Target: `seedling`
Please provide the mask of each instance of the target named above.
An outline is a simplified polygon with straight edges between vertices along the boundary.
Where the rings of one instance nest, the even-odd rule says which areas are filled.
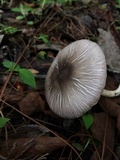
[[[44,34],[40,34],[38,37],[34,37],[38,40],[42,40],[45,44],[50,45],[50,42],[48,38],[49,38],[48,35]]]
[[[25,19],[27,23],[27,24],[32,25],[33,25],[33,21],[27,21],[27,15],[30,14],[28,13],[33,11],[33,9],[32,8],[26,5],[21,4],[19,5],[21,6],[10,9],[14,12],[17,12],[22,14],[16,17],[17,20],[21,20]]]
[[[90,143],[91,145],[91,139],[89,137],[87,141],[84,145],[82,145],[79,143],[75,143],[71,144],[78,150],[81,151],[80,155],[82,155],[82,154],[88,147]]]
[[[0,23],[0,32],[2,32],[6,34],[13,34],[17,32],[19,30],[17,28],[9,26],[3,25],[5,24]]]
[[[45,60],[45,55],[48,54],[44,51],[40,51],[38,54],[38,55],[41,59]]]
[[[3,66],[9,69],[8,70],[8,71],[12,71],[17,72],[19,76],[21,81],[26,84],[34,88],[36,88],[36,85],[35,78],[32,72],[27,69],[22,68],[17,64],[14,62],[6,60],[6,61],[3,62]]]

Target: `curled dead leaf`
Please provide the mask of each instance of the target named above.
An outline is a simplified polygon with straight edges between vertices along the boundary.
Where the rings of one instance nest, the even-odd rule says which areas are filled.
[[[15,138],[9,139],[6,141],[1,141],[0,146],[1,150],[0,151],[0,156],[1,156],[8,159],[15,159],[30,158],[30,159],[37,156],[41,156],[47,153],[50,153],[59,148],[64,147],[67,145],[61,140],[57,137],[41,136],[40,135],[35,138]],[[7,149],[7,153],[6,151]]]
[[[44,109],[44,103],[38,92],[34,91],[32,91],[28,93],[19,103],[19,107],[22,112],[28,115],[30,115],[36,112],[44,110],[43,107]]]
[[[111,33],[109,32],[111,31],[106,31],[101,28],[98,29],[99,32],[98,43],[102,49],[105,55],[107,64],[109,66],[109,70],[113,72],[120,73],[120,49],[115,41],[115,40]]]

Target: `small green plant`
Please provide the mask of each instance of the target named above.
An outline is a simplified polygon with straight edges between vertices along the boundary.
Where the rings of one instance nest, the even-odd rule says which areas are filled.
[[[120,8],[120,0],[117,0],[115,1],[116,3],[115,7],[118,8]]]
[[[48,35],[44,34],[40,34],[38,37],[34,37],[38,40],[42,40],[45,44],[50,45],[50,42],[48,38],[49,38]]]
[[[27,69],[22,68],[18,65],[15,64],[17,63],[10,61],[7,60],[3,62],[3,66],[9,69],[8,70],[8,71],[12,71],[17,72],[19,76],[21,81],[26,84],[34,88],[36,88],[36,84],[34,74],[33,76],[32,72]]]
[[[4,0],[0,0],[0,4],[3,5],[5,1]]]
[[[33,12],[33,8],[31,8],[31,7],[26,5],[20,4],[20,6],[18,7],[12,8],[11,11],[20,13],[22,14],[16,17],[17,20],[21,20],[25,19],[27,22],[27,24],[32,25],[33,25],[33,21],[27,21],[27,15],[31,12]]]
[[[94,119],[92,115],[90,114],[84,114],[82,117],[83,122],[87,130],[88,129],[89,129],[93,123],[94,121]],[[88,146],[90,144],[91,140],[89,137],[87,141],[84,145],[84,146],[79,143],[75,143],[71,144],[78,150],[81,151],[81,155],[83,153]]]
[[[47,2],[47,0],[42,0],[41,6],[42,10]]]
[[[1,6],[4,5],[6,6],[10,4],[12,2],[9,2],[13,0],[8,1],[6,0],[0,0],[0,4]]]
[[[91,138],[88,138],[86,142],[84,142],[86,143],[81,145],[80,143],[72,143],[72,144],[77,150],[81,151],[80,155],[82,155],[82,154],[88,147],[91,143]]]
[[[44,60],[45,60],[45,55],[48,54],[44,51],[40,51],[38,54],[38,58],[39,57]]]
[[[36,9],[31,7],[27,5],[25,5],[21,3],[19,6],[20,7],[15,7],[10,10],[17,13],[18,13],[22,14],[16,17],[17,20],[24,20],[22,19],[26,20],[26,22],[28,25],[32,25],[35,23],[32,21],[27,21],[27,15],[28,17],[29,13],[40,15],[42,15],[42,12],[46,4],[52,4],[50,5],[58,3],[62,5],[65,5],[67,3],[72,4],[73,1],[77,1],[75,0],[37,0],[32,2],[35,3],[39,5],[39,11],[36,12]]]
[[[6,123],[10,121],[10,119],[8,118],[0,117],[0,128],[1,128],[5,127]]]
[[[6,34],[13,34],[17,32],[19,30],[17,28],[9,26],[3,25],[5,24],[0,23],[0,32],[2,32]]]

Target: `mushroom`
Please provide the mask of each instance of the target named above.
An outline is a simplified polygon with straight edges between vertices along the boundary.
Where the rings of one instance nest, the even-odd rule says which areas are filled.
[[[76,118],[81,116],[88,111],[97,103],[102,93],[106,83],[106,76],[107,78],[106,69],[106,62],[104,54],[100,47],[96,43],[89,40],[82,39],[84,40],[79,40],[72,43],[67,46],[60,51],[59,52],[48,71],[46,78],[45,85],[45,93],[47,101],[52,111],[59,116],[65,118]]]
[[[117,89],[112,91],[110,90],[108,90],[104,89],[102,93],[102,96],[111,97],[115,97],[120,95],[120,84]]]

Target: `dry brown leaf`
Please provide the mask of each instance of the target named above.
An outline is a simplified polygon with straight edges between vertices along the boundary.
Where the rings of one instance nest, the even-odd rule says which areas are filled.
[[[112,116],[116,118],[119,116],[120,106],[109,98],[103,97],[100,99],[100,103],[104,110],[110,114]]]
[[[38,136],[35,138],[15,138],[9,139],[6,141],[1,141],[0,146],[0,156],[5,157],[7,157],[9,159],[16,159],[24,157],[24,158],[27,157],[27,158],[30,157],[41,156],[46,153],[50,153],[55,150],[62,147],[65,147],[66,145],[62,140],[57,137],[42,136]],[[8,152],[5,151],[7,150]]]
[[[92,116],[94,116],[94,122],[91,128],[92,133],[94,138],[98,140],[100,142],[98,146],[97,147],[100,158],[101,158],[104,144],[105,142],[104,153],[104,158],[102,159],[107,160],[112,160],[112,155],[111,151],[113,151],[114,147],[114,143],[115,129],[110,118],[106,115],[108,114],[102,113],[96,113]],[[97,153],[97,151],[95,151],[92,156],[91,159],[91,160],[95,160],[99,159]],[[105,140],[104,138],[105,136]]]
[[[38,92],[34,91],[30,92],[19,102],[19,107],[22,112],[28,115],[30,115],[38,111],[41,111],[45,109],[43,109],[44,107],[44,103]]]
[[[109,98],[104,98],[106,97],[102,98],[101,97],[100,102],[105,111],[109,113],[110,115],[115,117],[116,118],[118,131],[120,134],[120,106],[111,99]]]
[[[31,73],[36,74],[40,73],[39,72],[38,70],[32,69],[28,69]]]
[[[101,47],[105,55],[107,64],[108,65],[110,70],[114,72],[120,73],[120,50],[116,42],[115,42],[114,38],[110,32],[111,31],[106,31],[100,28],[98,30],[99,32],[98,43]]]
[[[11,102],[9,103],[13,104],[17,103],[24,98],[25,94],[26,93],[20,92],[16,91],[18,90],[13,89],[11,90],[8,86],[5,90],[4,94],[3,95],[3,99],[7,102]],[[0,90],[0,92],[1,92],[1,91]]]

